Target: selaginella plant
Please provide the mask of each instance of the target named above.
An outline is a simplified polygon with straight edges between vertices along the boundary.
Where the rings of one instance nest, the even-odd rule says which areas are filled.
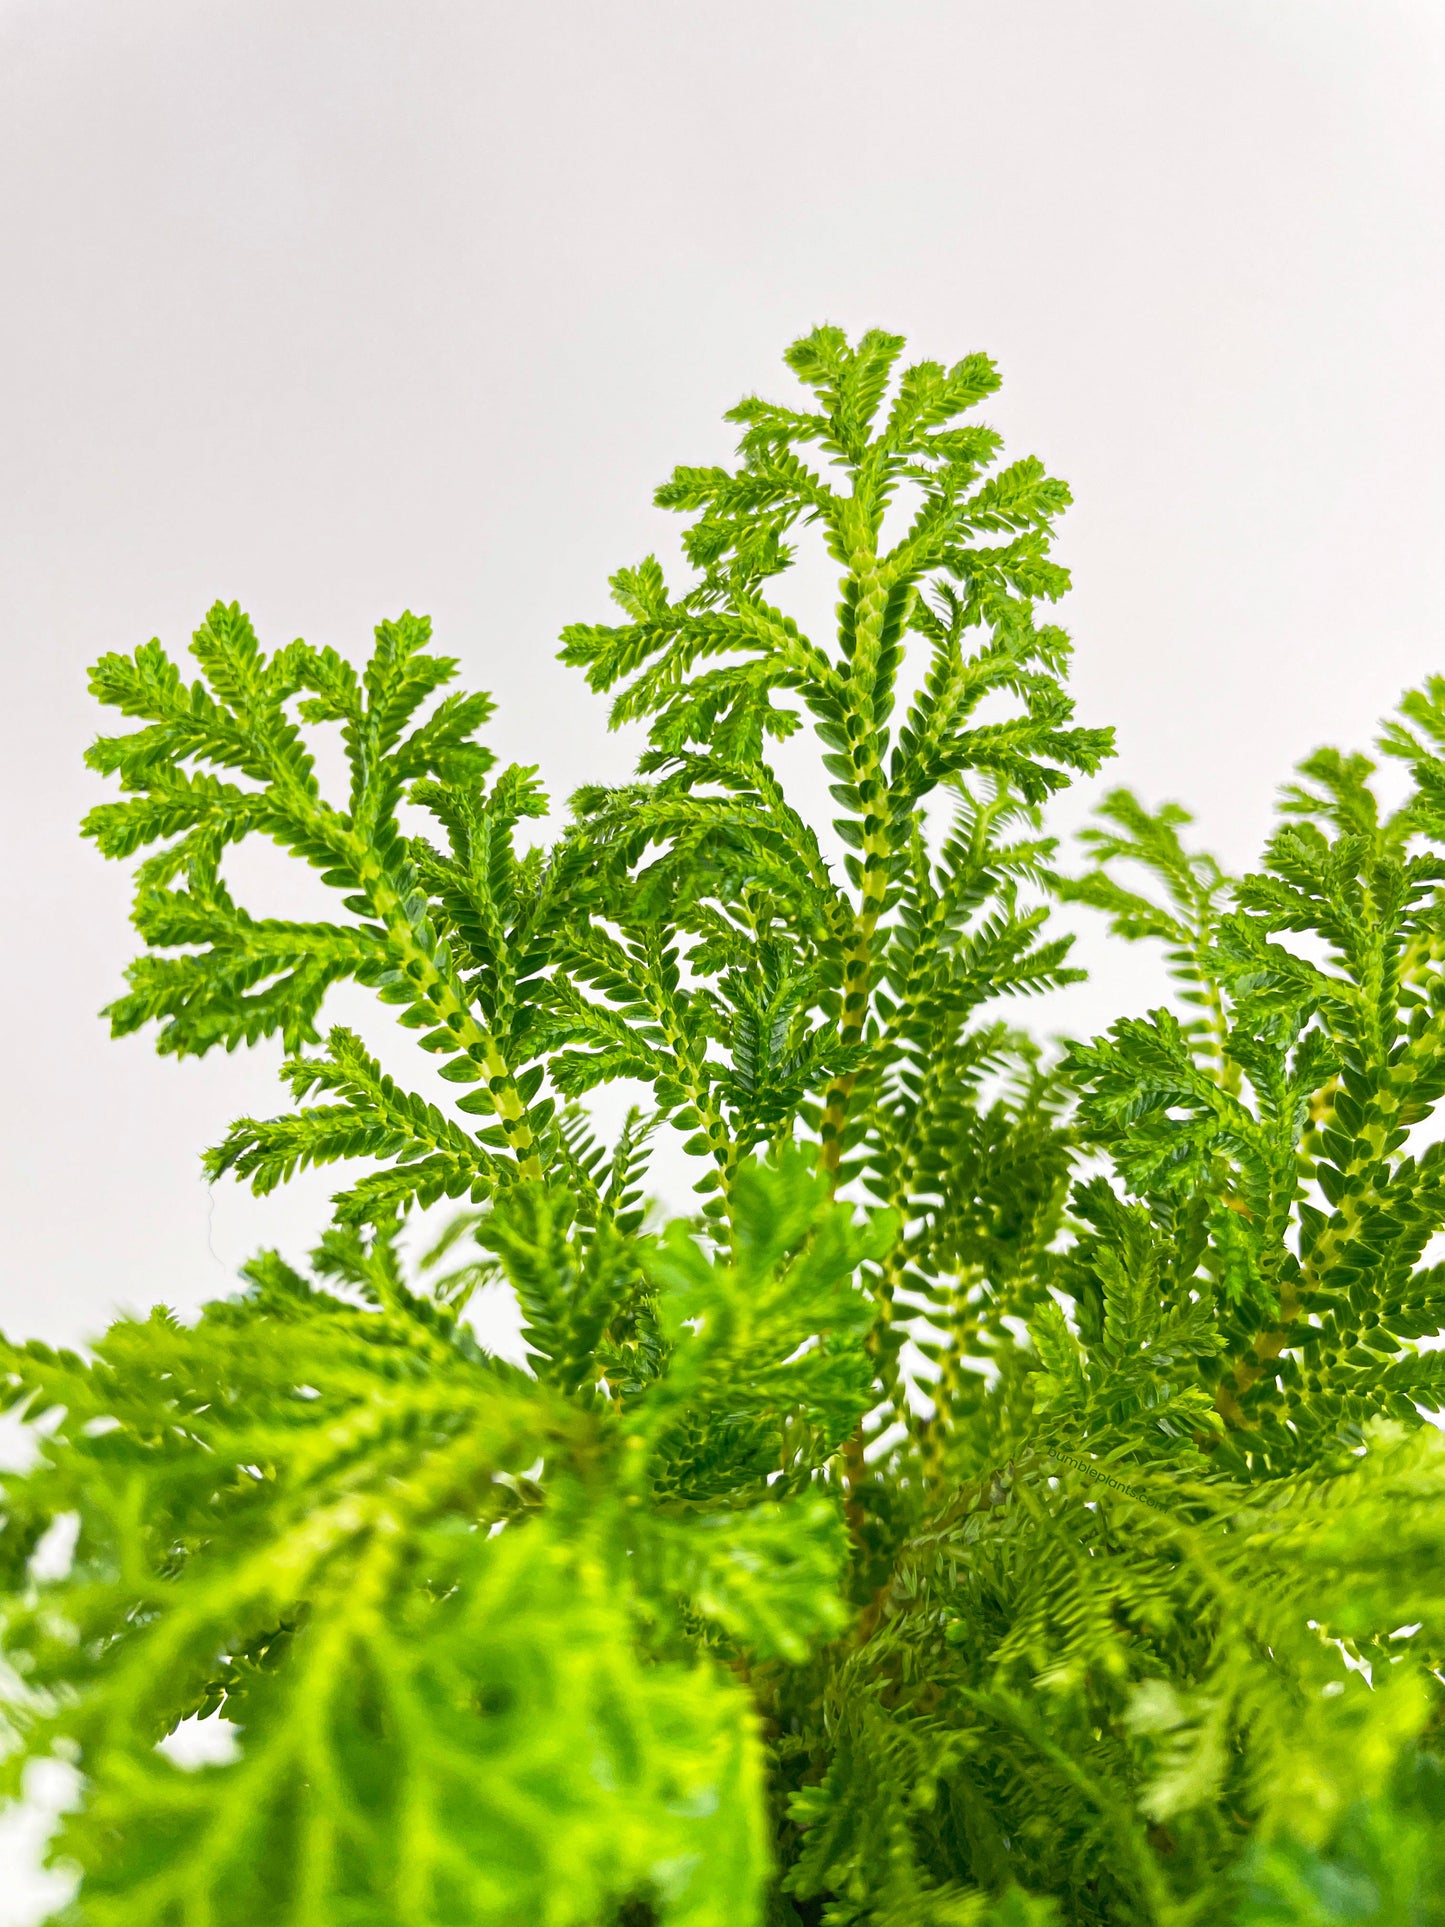
[[[1445,1920],[1445,1450],[1421,1414],[1445,1402],[1445,1271],[1428,1250],[1445,1221],[1445,1148],[1427,1129],[1445,1087],[1445,680],[1409,696],[1382,743],[1410,777],[1403,806],[1382,815],[1366,757],[1322,751],[1305,764],[1257,873],[1235,881],[1187,844],[1188,815],[1113,792],[1074,867],[1043,832],[1048,798],[1110,753],[1108,733],[1073,721],[1064,634],[1038,615],[1068,584],[1049,547],[1067,489],[973,418],[998,381],[986,357],[899,369],[900,339],[821,328],[788,351],[801,402],[740,404],[737,465],[678,469],[657,500],[688,517],[681,588],[651,558],[613,578],[621,622],[569,628],[561,652],[649,741],[634,784],[581,789],[549,847],[525,836],[547,805],[529,768],[496,769],[476,737],[490,713],[410,614],[382,624],[363,667],[299,641],[268,655],[238,607],[214,607],[194,639],[195,682],[154,642],[96,665],[93,691],[135,725],[89,752],[121,789],[85,825],[107,856],[138,861],[135,921],[145,946],[110,1021],[181,1055],[281,1038],[291,1107],[234,1125],[207,1163],[265,1193],[307,1164],[349,1166],[309,1272],[265,1252],[226,1301],[117,1323],[84,1355],[17,1343],[3,1352],[7,1404],[34,1422],[35,1462],[3,1486],[6,1788],[44,1755],[72,1763],[77,1791],[52,1848],[79,1886],[55,1919],[83,1927],[717,1927],[1380,1922]],[[1004,1013],[1075,975],[1047,921],[1052,897],[1095,906],[1120,938],[1164,945],[1176,1002],[1060,1053],[1029,1040]],[[330,921],[280,921],[243,907],[222,879],[229,846],[257,834],[304,860],[336,895]],[[320,1021],[328,989],[350,979],[389,1005],[441,1076],[398,1082],[356,1033]],[[801,536],[822,540],[840,578],[835,634],[810,637],[773,597]],[[697,1166],[697,1212],[660,1228],[647,1206],[649,1147],[671,1129]],[[791,799],[770,746],[806,730],[818,745],[839,815],[818,826]],[[526,1367],[492,1356],[466,1317],[469,1294],[501,1279],[523,1311]],[[613,1145],[599,1143],[586,1094],[620,1080],[640,1100]],[[192,1765],[171,1736],[200,1721],[234,1736],[230,1756]],[[338,730],[351,785],[328,796],[312,751]]]

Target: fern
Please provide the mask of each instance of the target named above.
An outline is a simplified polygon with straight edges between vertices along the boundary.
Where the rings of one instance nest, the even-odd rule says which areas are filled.
[[[266,1194],[306,1165],[350,1165],[307,1272],[268,1252],[190,1325],[163,1310],[115,1325],[85,1354],[5,1345],[3,1401],[32,1426],[33,1466],[4,1476],[0,1539],[5,1793],[47,1755],[74,1766],[78,1792],[50,1850],[76,1877],[71,1927],[227,1927],[227,1923],[762,1927],[1116,1927],[1444,1919],[1445,1445],[1422,1415],[1445,1403],[1444,1159],[1430,1122],[1445,1090],[1445,681],[1408,695],[1381,744],[1409,773],[1406,802],[1383,811],[1367,756],[1322,750],[1303,764],[1257,872],[1236,880],[1188,843],[1188,813],[1110,792],[1073,875],[1043,820],[1049,799],[1112,747],[1071,713],[1066,636],[1042,613],[1069,581],[1050,550],[1068,489],[973,418],[998,381],[987,357],[903,366],[899,337],[822,327],[787,351],[801,397],[739,404],[734,464],[677,469],[656,500],[685,517],[683,582],[650,557],[613,577],[621,620],[569,627],[561,654],[649,738],[633,782],[579,790],[551,844],[526,840],[549,806],[529,768],[497,769],[478,737],[491,713],[411,614],[381,625],[361,666],[298,641],[268,654],[237,607],[216,605],[193,640],[194,681],[154,642],[96,665],[94,694],[136,725],[89,752],[120,789],[84,825],[106,855],[135,863],[140,954],[109,1020],[181,1055],[281,1038],[289,1105],[233,1124],[206,1166]],[[1052,900],[1093,906],[1119,939],[1163,944],[1176,1003],[1053,1053],[1017,1025],[1017,1001],[1076,978]],[[325,921],[276,920],[238,902],[224,874],[232,845],[256,834],[307,862],[335,896]],[[369,987],[432,1058],[449,1098],[407,1087],[323,1007],[340,981]],[[802,540],[820,540],[840,577],[835,631],[813,637],[788,613],[782,581]],[[651,1145],[676,1130],[697,1167],[697,1214],[662,1225],[649,1201]],[[811,732],[839,814],[813,823],[770,758],[773,743]],[[521,1310],[524,1367],[488,1354],[466,1312],[479,1285],[504,1284]],[[619,1078],[649,1093],[605,1145],[584,1100]],[[233,1735],[231,1758],[188,1768],[173,1737],[204,1720]],[[413,1214],[446,1199],[457,1208],[422,1258],[406,1257]],[[340,730],[346,794],[323,795],[315,745]]]

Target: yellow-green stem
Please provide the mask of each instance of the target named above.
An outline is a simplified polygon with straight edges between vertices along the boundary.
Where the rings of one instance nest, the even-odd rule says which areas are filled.
[[[482,1067],[493,1104],[523,1177],[539,1181],[544,1174],[524,1105],[516,1086],[513,1074],[492,1033],[478,1023],[459,985],[440,969],[416,938],[411,919],[400,896],[375,853],[367,849],[358,862],[361,880],[408,978],[445,1028],[456,1036],[458,1049]]]

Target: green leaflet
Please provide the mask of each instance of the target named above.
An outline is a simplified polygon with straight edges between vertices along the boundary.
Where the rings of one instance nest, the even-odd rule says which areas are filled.
[[[1401,808],[1381,808],[1368,756],[1320,749],[1300,767],[1257,872],[1235,880],[1188,843],[1189,813],[1110,792],[1070,877],[1043,819],[1050,796],[1110,753],[1109,733],[1074,721],[1064,632],[1040,615],[1069,583],[1051,548],[1068,489],[974,418],[999,381],[986,356],[904,365],[899,336],[819,328],[787,350],[794,400],[741,402],[734,462],[677,469],[655,500],[685,517],[683,581],[648,558],[612,579],[621,620],[569,626],[561,653],[649,737],[632,783],[579,790],[550,846],[528,839],[548,807],[530,767],[497,768],[478,736],[491,712],[411,614],[380,625],[364,663],[297,642],[268,653],[236,606],[216,605],[192,640],[193,682],[156,642],[96,665],[93,691],[135,725],[89,752],[121,791],[85,821],[104,853],[135,864],[141,951],[110,1021],[183,1055],[280,1037],[289,1107],[235,1122],[206,1165],[266,1193],[309,1164],[347,1166],[308,1278],[264,1253],[232,1301],[115,1325],[87,1356],[6,1346],[3,1397],[32,1424],[36,1462],[0,1486],[0,1633],[7,1792],[47,1753],[75,1764],[78,1794],[53,1849],[80,1877],[65,1927],[225,1927],[228,1921],[578,1927],[1242,1927],[1442,1920],[1445,1443],[1421,1413],[1444,1405],[1445,1165],[1432,1117],[1445,1091],[1445,679],[1408,694],[1380,744],[1409,776]],[[998,1005],[1075,978],[1050,900],[1097,908],[1117,938],[1163,945],[1174,999],[1059,1053]],[[306,923],[239,902],[225,876],[232,846],[259,833],[319,870],[335,909]],[[324,1010],[341,980],[371,988],[430,1056],[444,1095],[423,1096]],[[839,571],[835,627],[808,635],[786,609],[788,567],[811,539]],[[648,1158],[668,1130],[694,1162],[699,1214],[654,1230]],[[465,1320],[472,1293],[500,1283],[519,1303],[526,1369],[487,1356]],[[770,753],[811,741],[831,787],[838,863]],[[236,1737],[230,1762],[182,1768],[170,1737],[205,1719]],[[639,1099],[612,1145],[597,1137],[584,1100],[621,1079]],[[409,1214],[447,1198],[459,1209],[419,1260],[402,1257]],[[347,777],[324,795],[315,745],[339,730]]]
[[[315,1018],[327,988],[344,977],[372,986],[446,1063],[442,1075],[477,1087],[473,1106],[499,1122],[483,1133],[445,1126],[433,1107],[391,1086],[347,1032],[333,1031],[322,1057],[295,1056],[286,1073],[296,1095],[329,1088],[345,1100],[268,1121],[242,1120],[212,1156],[215,1170],[235,1169],[264,1192],[304,1163],[378,1154],[397,1161],[350,1206],[354,1218],[444,1196],[487,1196],[515,1165],[535,1179],[548,1146],[553,1106],[527,1104],[518,1083],[530,1059],[516,985],[545,960],[546,894],[538,892],[539,860],[515,855],[515,825],[544,807],[528,772],[509,768],[484,792],[492,755],[472,739],[492,708],[487,696],[446,696],[421,723],[416,712],[455,675],[455,661],[429,653],[429,624],[410,615],[382,625],[362,676],[333,654],[297,642],[268,658],[239,608],[216,605],[191,645],[203,679],[187,687],[158,642],[99,662],[91,680],[96,696],[147,725],[131,735],[101,739],[88,754],[92,767],[118,777],[132,799],[92,810],[84,826],[105,854],[123,856],[165,837],[173,839],[139,866],[135,923],[151,948],[131,969],[131,992],[109,1008],[117,1035],[158,1019],[160,1049],[193,1055],[280,1032],[293,1053],[318,1041]],[[234,902],[218,871],[227,846],[258,830],[309,862],[341,896],[346,924],[257,921]],[[322,798],[301,724],[339,723],[352,779],[345,806]],[[396,810],[406,796],[433,809],[449,832],[450,857],[399,833]],[[248,787],[177,773],[182,760],[221,766],[249,779]]]
[[[830,1458],[858,1423],[873,1397],[873,1372],[864,1343],[873,1319],[868,1299],[854,1282],[860,1264],[887,1254],[897,1227],[884,1213],[860,1234],[848,1208],[829,1202],[827,1183],[797,1153],[787,1153],[774,1173],[763,1166],[744,1167],[736,1183],[736,1259],[713,1258],[676,1222],[643,1261],[658,1288],[662,1329],[671,1350],[670,1370],[645,1400],[640,1438],[655,1478],[678,1497],[747,1487],[749,1477],[784,1466],[796,1477]]]
[[[766,1858],[758,1826],[757,1764],[742,1698],[703,1672],[633,1659],[627,1603],[599,1582],[584,1549],[559,1546],[540,1529],[486,1547],[417,1538],[409,1550],[427,1569],[402,1597],[385,1584],[381,1555],[359,1562],[340,1597],[320,1589],[284,1670],[239,1696],[246,1737],[238,1763],[184,1772],[157,1759],[106,1752],[83,1817],[67,1824],[62,1847],[88,1867],[86,1918],[99,1922],[305,1920],[587,1923],[620,1894],[653,1893],[672,1920],[722,1925],[750,1907]]]
[[[1117,1024],[1106,1038],[1073,1049],[1066,1067],[1081,1091],[1080,1117],[1178,1253],[1181,1285],[1202,1268],[1220,1298],[1219,1357],[1202,1371],[1245,1464],[1288,1470],[1348,1445],[1373,1416],[1418,1424],[1417,1406],[1441,1403],[1436,1360],[1411,1342],[1440,1328],[1434,1268],[1420,1262],[1445,1217],[1439,1144],[1411,1140],[1445,1091],[1440,887],[1445,875],[1424,783],[1393,817],[1382,818],[1369,785],[1369,759],[1321,751],[1301,767],[1306,782],[1285,791],[1283,824],[1267,848],[1264,868],[1235,886],[1235,909],[1219,913],[1217,875],[1179,850],[1096,838],[1107,857],[1147,863],[1178,893],[1178,876],[1204,875],[1190,949],[1175,953],[1175,967],[1215,1014],[1208,1026],[1182,1026],[1167,1011]],[[1071,1264],[1086,1326],[1098,1316],[1099,1284],[1088,1277],[1094,1243],[1086,1237]],[[1121,935],[1174,935],[1132,910],[1114,913]],[[1395,754],[1417,754],[1398,725],[1385,739]],[[1099,876],[1087,881],[1096,900],[1113,904]],[[1114,1210],[1096,1189],[1089,1217]],[[1112,807],[1147,822],[1131,798]]]
[[[321,1291],[270,1255],[253,1266],[251,1290],[184,1329],[165,1316],[113,1328],[91,1364],[34,1346],[7,1355],[11,1401],[64,1412],[35,1472],[10,1482],[5,1543],[14,1584],[4,1641],[22,1687],[9,1715],[32,1749],[75,1747],[89,1788],[58,1849],[85,1870],[83,1919],[184,1924],[250,1919],[585,1922],[630,1897],[649,1898],[672,1920],[718,1924],[748,1916],[767,1866],[754,1718],[738,1685],[668,1623],[708,1626],[760,1655],[800,1661],[841,1626],[842,1517],[808,1476],[858,1406],[861,1296],[851,1282],[861,1243],[805,1171],[750,1173],[738,1222],[753,1263],[741,1281],[725,1269],[679,1306],[661,1281],[662,1368],[622,1413],[565,1376],[557,1388],[482,1355],[453,1312],[402,1283],[391,1237],[333,1233],[316,1258],[340,1290]],[[728,1481],[697,1427],[731,1347],[752,1373],[749,1415],[788,1483],[770,1492],[754,1448]],[[183,1772],[154,1748],[178,1722],[216,1709],[242,1733],[235,1763]],[[52,1519],[75,1513],[80,1525],[73,1568],[63,1580],[26,1585],[25,1557]],[[546,1192],[526,1211],[516,1190],[503,1259],[520,1272],[533,1238],[553,1236]],[[721,1513],[633,1509],[642,1494],[699,1488],[699,1464]],[[819,1337],[829,1345],[829,1367],[788,1355]],[[815,1283],[784,1306],[774,1272],[790,1277]],[[642,1247],[613,1262],[620,1278],[653,1261]],[[702,1307],[731,1337],[691,1332]]]

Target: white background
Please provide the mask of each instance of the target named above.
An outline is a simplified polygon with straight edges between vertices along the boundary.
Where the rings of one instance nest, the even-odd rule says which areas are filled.
[[[747,390],[786,392],[780,349],[818,320],[898,328],[919,356],[995,355],[1006,390],[985,416],[1072,483],[1078,504],[1062,525],[1081,719],[1119,727],[1112,781],[1188,802],[1226,862],[1249,863],[1289,765],[1323,739],[1362,744],[1405,685],[1445,666],[1440,630],[1443,9],[1433,0],[938,0],[530,0],[283,0],[0,0],[0,384],[4,1066],[0,1321],[11,1334],[79,1340],[120,1306],[197,1305],[263,1240],[300,1255],[323,1221],[330,1173],[266,1204],[199,1181],[197,1155],[238,1112],[277,1108],[276,1049],[177,1065],[97,1021],[131,951],[126,876],[77,840],[76,820],[104,791],[79,760],[102,720],[84,691],[89,661],[158,634],[177,652],[214,597],[240,598],[273,644],[297,635],[359,653],[379,617],[416,607],[500,705],[490,738],[503,757],[538,763],[553,792],[626,773],[633,749],[553,651],[563,622],[605,616],[607,573],[670,537],[648,499],[673,464],[725,455],[721,411]],[[1108,975],[1049,1019],[1089,1028],[1158,994],[1155,967],[1092,936],[1085,948]],[[297,885],[256,864],[257,911],[291,908]],[[0,1917],[20,1921],[36,1895],[11,1883]]]

